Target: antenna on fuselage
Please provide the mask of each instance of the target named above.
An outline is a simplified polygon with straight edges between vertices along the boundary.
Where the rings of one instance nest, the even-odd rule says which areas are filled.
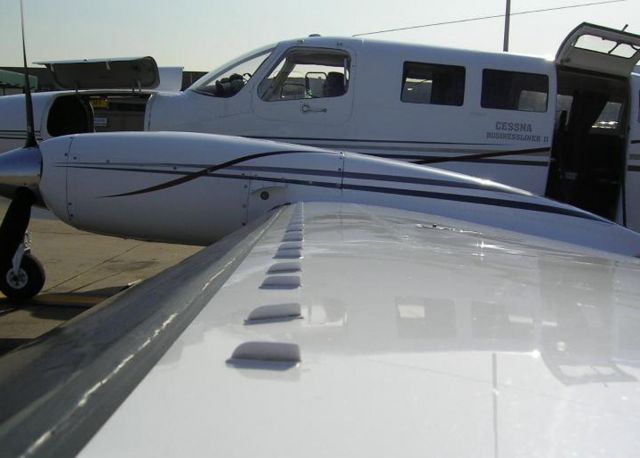
[[[25,84],[24,89],[25,89],[26,119],[27,126],[26,127],[26,140],[25,147],[33,147],[37,146],[37,142],[35,132],[34,118],[29,75],[26,54],[25,33],[23,5],[23,0],[20,0],[21,31],[22,41],[23,67]]]

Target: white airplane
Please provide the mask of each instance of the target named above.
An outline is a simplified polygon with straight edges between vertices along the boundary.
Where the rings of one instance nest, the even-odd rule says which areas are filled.
[[[44,271],[22,242],[29,220],[28,210],[33,203],[46,206],[65,222],[85,230],[137,239],[208,245],[273,208],[286,203],[314,200],[366,203],[427,212],[629,255],[640,254],[637,235],[592,214],[495,182],[378,157],[374,145],[364,149],[368,156],[306,146],[293,146],[267,141],[185,133],[61,135],[67,132],[92,127],[91,93],[36,94],[32,102],[22,97],[5,97],[1,101],[15,112],[24,115],[32,131],[28,136],[27,147],[0,155],[3,194],[14,199],[0,231],[1,290],[15,299],[36,295],[44,283]],[[298,130],[317,139],[338,130],[365,137],[364,121],[370,120],[377,137],[401,136],[415,146],[423,121],[415,110],[445,110],[437,121],[439,132],[425,132],[437,141],[458,131],[469,149],[478,130],[470,118],[486,120],[497,129],[522,132],[502,135],[500,139],[521,142],[545,140],[536,136],[555,111],[547,99],[555,99],[560,76],[570,71],[542,59],[350,40],[329,46],[333,39],[315,37],[308,40],[289,42],[248,55],[204,78],[185,94],[155,94],[147,105],[146,122],[149,128],[205,129],[215,119],[226,131],[246,126],[243,133],[255,136]],[[558,55],[591,69],[618,61],[604,100],[619,95],[613,88],[629,83],[623,76],[638,54],[633,35],[585,24],[572,33]],[[151,58],[48,65],[61,83],[83,88],[105,83],[110,72],[116,72],[114,89],[135,72],[138,87],[157,85],[157,68]],[[515,154],[508,142],[480,155],[507,181],[519,181],[523,187],[533,187],[536,165],[505,166],[498,157]],[[502,92],[487,90],[493,72],[518,87],[518,107],[489,107]],[[393,86],[362,75],[384,75],[391,79],[396,72],[403,90],[392,110],[391,94],[380,91],[376,99],[370,90]],[[581,39],[598,35],[617,46],[605,56],[581,48]],[[272,119],[258,107],[263,107],[317,120],[304,123],[292,118]],[[248,81],[229,77],[249,65],[258,66]],[[396,113],[387,131],[371,117]],[[593,89],[591,73],[575,80],[576,87]],[[341,104],[348,104],[357,115],[335,118]],[[612,141],[627,122],[622,120],[603,137]],[[461,131],[452,116],[467,112],[470,117]],[[516,113],[515,122],[496,120],[497,113]],[[372,112],[366,104],[375,99],[388,100]],[[368,67],[375,62],[395,71],[381,72]],[[621,58],[617,49],[633,50],[633,55]],[[304,86],[302,93],[288,87],[296,81]],[[14,134],[25,127],[13,118]],[[516,156],[547,151],[546,147],[538,151],[519,151]],[[342,69],[340,79],[326,68]],[[616,192],[616,202],[622,203],[626,194]],[[308,105],[315,102],[330,104],[331,108]],[[468,167],[470,155],[457,164]],[[457,83],[444,84],[453,74]],[[303,84],[296,75],[305,70]],[[332,93],[341,80],[345,87]],[[580,106],[591,104],[589,94]],[[485,108],[476,113],[475,101]],[[575,122],[581,115],[568,113]],[[394,144],[402,151],[412,147]],[[410,116],[401,115],[405,110],[414,111]],[[84,77],[78,80],[70,69]],[[166,113],[171,113],[172,127]]]
[[[631,73],[640,56],[640,36],[589,24],[582,24],[567,36],[554,61],[539,57],[452,49],[349,38],[313,37],[282,42],[248,53],[216,69],[182,93],[153,93],[158,80],[155,62],[150,58],[111,60],[103,62],[59,62],[46,64],[62,86],[74,89],[110,87],[109,92],[101,89],[34,94],[36,131],[41,139],[74,133],[121,129],[104,108],[131,107],[126,116],[131,129],[187,131],[256,137],[415,162],[496,181],[577,206],[636,230],[640,229],[640,114],[640,76]],[[19,147],[24,137],[23,97],[19,96],[0,98],[0,151]]]
[[[0,455],[13,456],[386,456],[634,456],[638,451],[640,351],[640,282],[640,234],[591,213],[508,186],[452,172],[370,156],[260,140],[192,133],[124,133],[63,135],[37,144],[31,106],[26,104],[28,134],[26,146],[0,156],[1,191],[15,196],[0,229],[0,259],[4,264],[6,284],[19,296],[34,287],[30,275],[39,271],[37,263],[19,249],[33,203],[44,203],[63,220],[82,229],[144,239],[207,244],[223,238],[184,262],[102,304],[41,340],[0,358]]]

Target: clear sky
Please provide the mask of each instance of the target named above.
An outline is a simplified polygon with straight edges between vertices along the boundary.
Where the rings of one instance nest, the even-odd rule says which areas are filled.
[[[324,0],[316,2],[283,0],[273,1],[259,0],[24,0],[28,59],[32,61],[147,55],[153,55],[161,66],[182,66],[189,70],[207,71],[244,52],[272,42],[314,34],[347,36],[364,32],[504,13],[505,0],[370,0],[366,1]],[[640,0],[626,0],[625,2],[512,17],[510,51],[520,53],[553,56],[565,35],[579,23],[588,21],[619,29],[629,23],[628,31],[640,34]],[[479,22],[435,27],[403,32],[374,35],[376,39],[421,43],[496,51],[502,50],[503,19],[490,19]],[[0,0],[0,66],[17,66],[21,61],[19,18],[19,0]],[[512,12],[579,4],[597,0],[512,0]]]

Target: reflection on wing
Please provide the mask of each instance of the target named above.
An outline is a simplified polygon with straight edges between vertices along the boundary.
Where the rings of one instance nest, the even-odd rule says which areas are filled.
[[[226,253],[215,246],[175,269],[123,295],[98,313],[140,300],[139,291],[146,292],[148,308],[163,313],[133,314],[137,323],[90,358],[77,362],[73,377],[59,377],[55,393],[30,400],[38,418],[20,416],[19,403],[4,418],[0,439],[18,453],[32,446],[45,451],[82,451],[81,455],[135,455],[300,456],[391,456],[452,456],[589,454],[604,449],[610,455],[632,455],[638,446],[640,354],[639,261],[468,223],[400,210],[361,205],[312,202],[279,208],[268,221],[226,243],[241,243]],[[82,321],[68,326],[56,342],[85,338]],[[2,400],[17,388],[1,383]],[[12,436],[18,426],[25,435]],[[127,360],[132,348],[139,352]],[[56,375],[64,370],[47,368]]]

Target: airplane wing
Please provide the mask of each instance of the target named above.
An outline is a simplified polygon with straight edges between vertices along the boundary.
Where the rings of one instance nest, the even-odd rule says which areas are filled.
[[[59,328],[53,334],[0,360],[0,454],[57,456],[274,456],[633,456],[640,445],[640,384],[640,261],[494,228],[403,210],[354,204],[309,202],[284,206],[181,263]]]

